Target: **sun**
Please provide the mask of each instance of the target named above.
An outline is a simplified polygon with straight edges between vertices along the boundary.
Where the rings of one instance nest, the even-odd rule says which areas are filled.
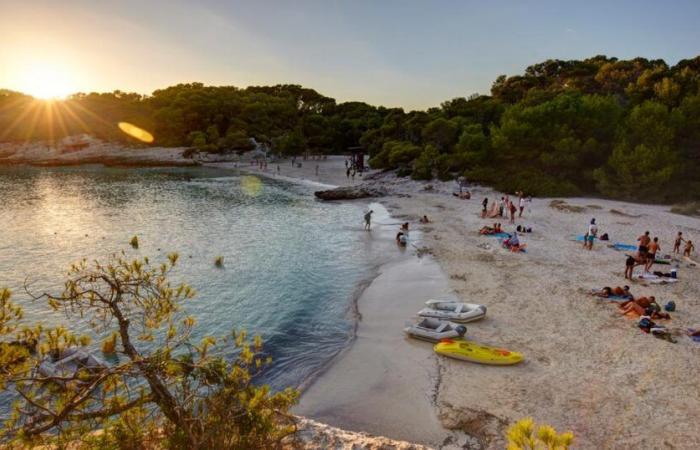
[[[50,62],[37,62],[28,65],[23,68],[19,81],[19,90],[24,93],[39,99],[48,100],[61,99],[73,93],[77,90],[69,69],[63,65]]]

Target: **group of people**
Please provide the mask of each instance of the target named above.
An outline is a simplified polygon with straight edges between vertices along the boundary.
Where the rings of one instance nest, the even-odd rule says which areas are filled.
[[[496,200],[492,201],[490,210],[488,205],[490,201],[486,197],[482,202],[482,217],[487,217],[491,218],[496,217],[510,217],[510,223],[514,225],[517,212],[520,219],[523,216],[524,210],[527,203],[531,202],[531,196],[526,199],[522,190],[515,193],[518,197],[517,202],[517,207],[515,202],[511,200],[507,194],[501,197],[500,201]]]
[[[658,304],[654,296],[644,297],[636,297],[631,294],[629,286],[619,287],[614,288],[608,287],[604,287],[599,291],[593,292],[593,295],[603,298],[611,298],[616,297],[624,300],[619,306],[620,312],[625,315],[633,315],[639,317],[638,325],[641,330],[660,338],[675,342],[670,332],[665,326],[655,323],[654,320],[667,320],[671,318],[669,312],[675,311],[675,302],[671,301],[666,304],[663,308]]]
[[[633,271],[636,266],[644,266],[644,273],[650,272],[652,267],[657,260],[657,255],[661,250],[658,237],[651,238],[649,231],[644,231],[646,232],[637,238],[638,246],[636,253],[632,255],[628,255],[626,262],[625,274],[625,278],[631,280],[633,276]],[[683,239],[682,232],[679,232],[674,242],[673,254],[679,254],[682,242],[686,242],[685,248],[683,254],[684,256],[689,257],[694,249],[692,241]]]

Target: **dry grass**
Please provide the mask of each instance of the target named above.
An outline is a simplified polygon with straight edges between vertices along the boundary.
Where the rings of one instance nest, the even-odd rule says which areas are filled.
[[[694,202],[689,202],[681,204],[677,204],[671,207],[670,212],[677,214],[689,216],[694,217],[700,216],[700,201],[692,201]]]
[[[563,200],[557,200],[555,199],[550,202],[549,206],[554,209],[565,212],[578,213],[583,213],[586,209],[585,207],[572,205],[569,204]]]

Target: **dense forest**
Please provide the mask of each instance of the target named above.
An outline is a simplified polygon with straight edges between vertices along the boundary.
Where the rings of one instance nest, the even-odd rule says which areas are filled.
[[[77,94],[64,101],[40,105],[29,96],[0,90],[0,141],[44,140],[85,131],[110,140],[129,139],[114,126],[117,121],[128,121],[154,133],[156,146],[189,146],[207,152],[243,151],[251,147],[250,137],[269,145],[278,154],[293,155],[308,151],[316,153],[340,153],[359,144],[368,150],[373,168],[396,169],[399,174],[421,179],[462,177],[507,191],[524,190],[534,195],[596,195],[653,201],[700,199],[700,56],[669,66],[662,60],[620,60],[602,55],[580,61],[550,60],[528,67],[523,75],[497,77],[490,94],[452,99],[426,111],[407,112],[399,108],[376,107],[360,102],[340,103],[313,90],[294,85],[240,88],[183,84],[156,91],[150,96],[120,92]]]

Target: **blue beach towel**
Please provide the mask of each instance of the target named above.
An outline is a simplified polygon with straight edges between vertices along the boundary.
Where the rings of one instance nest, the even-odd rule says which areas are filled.
[[[510,238],[510,234],[509,233],[501,232],[502,233],[488,234],[487,236],[500,239],[505,239]]]
[[[579,235],[574,239],[577,241],[583,242],[585,239],[585,235]],[[594,241],[598,239],[597,237],[594,237]]]
[[[637,246],[620,243],[615,243],[611,246],[616,250],[621,251],[635,251],[637,250]]]

